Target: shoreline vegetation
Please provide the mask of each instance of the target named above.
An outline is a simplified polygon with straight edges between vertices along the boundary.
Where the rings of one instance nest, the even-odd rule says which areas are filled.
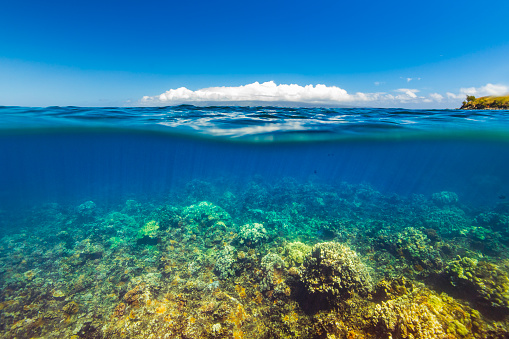
[[[509,109],[509,95],[503,96],[488,96],[477,98],[475,96],[471,96],[467,95],[466,100],[464,100],[460,109],[470,110],[471,109],[496,110],[505,110]]]

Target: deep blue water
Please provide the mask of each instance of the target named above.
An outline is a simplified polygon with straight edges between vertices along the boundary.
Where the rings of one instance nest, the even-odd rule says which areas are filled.
[[[157,108],[98,108],[54,107],[42,108],[0,107],[0,203],[3,207],[49,202],[75,202],[90,199],[113,202],[131,195],[150,197],[167,194],[180,185],[194,179],[222,178],[241,184],[257,175],[269,181],[289,177],[302,181],[366,183],[387,194],[428,194],[445,190],[457,192],[461,200],[490,205],[509,193],[509,111],[487,111],[374,109],[299,109],[247,107],[210,107],[178,106]]]

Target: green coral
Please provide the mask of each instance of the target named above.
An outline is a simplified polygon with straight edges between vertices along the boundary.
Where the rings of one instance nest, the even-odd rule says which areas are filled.
[[[263,225],[259,223],[254,223],[250,224],[242,225],[239,232],[240,244],[245,244],[248,246],[254,246],[258,245],[262,243],[268,239],[267,232]]]
[[[301,266],[304,262],[305,257],[311,251],[312,247],[305,244],[301,242],[296,241],[296,242],[287,243],[284,248],[286,257],[285,263],[286,261],[287,266]]]
[[[489,237],[493,235],[493,232],[490,230],[486,228],[482,227],[472,227],[469,232],[469,236],[473,239],[478,241],[482,241]]]
[[[108,243],[110,243],[110,248],[113,249],[126,243],[127,242],[123,239],[119,237],[112,237],[108,239]]]
[[[391,253],[397,257],[403,257],[413,265],[420,265],[424,268],[441,267],[442,263],[439,252],[432,245],[427,235],[417,229],[412,227],[409,227],[404,230],[395,234],[385,235],[385,232],[380,232],[380,238],[384,247],[388,249]]]
[[[202,201],[197,204],[194,204],[187,207],[182,211],[183,219],[184,224],[192,229],[203,231],[207,231],[211,228],[226,228],[231,225],[231,218],[228,212],[218,206],[206,201]]]
[[[453,192],[446,191],[442,191],[442,192],[432,194],[432,199],[434,203],[440,206],[456,204],[457,203],[459,199],[457,194]]]
[[[483,306],[493,308],[503,309],[509,313],[509,278],[507,266],[503,265],[498,265],[485,261],[481,261],[467,257],[459,257],[455,260],[451,260],[445,270],[445,274],[451,284],[460,290],[469,291],[466,295],[467,298],[472,298],[472,301]]]
[[[490,228],[496,231],[506,231],[509,227],[509,215],[497,213],[492,211],[488,211],[490,212],[485,212],[478,215],[475,220],[479,225]]]
[[[152,239],[156,239],[158,234],[159,227],[159,223],[154,220],[150,220],[152,221],[147,222],[143,227],[139,229],[137,237],[139,238],[137,239],[143,239],[147,238]]]
[[[446,206],[432,210],[429,214],[425,215],[424,223],[427,227],[435,229],[440,235],[447,237],[452,237],[467,234],[470,230],[471,221],[467,217],[464,211],[455,206]]]
[[[77,214],[82,218],[88,219],[94,216],[97,210],[97,208],[96,204],[92,201],[87,201],[77,207]]]
[[[123,213],[117,212],[110,212],[103,220],[102,225],[103,229],[109,233],[115,233],[119,235],[124,234],[128,234],[132,236],[137,233],[139,225],[134,218],[130,216]]]

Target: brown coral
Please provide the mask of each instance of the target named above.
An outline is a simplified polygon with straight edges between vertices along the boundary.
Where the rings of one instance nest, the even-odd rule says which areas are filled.
[[[68,303],[62,308],[62,310],[63,312],[68,315],[72,315],[77,313],[79,309],[79,307],[77,303],[73,301]]]
[[[115,307],[113,315],[115,316],[113,317],[122,317],[124,315],[126,307],[126,304],[124,303],[120,303]]]
[[[338,295],[348,297],[354,293],[365,296],[372,290],[372,280],[367,268],[361,261],[357,254],[348,247],[342,244],[334,242],[317,243],[313,248],[311,253],[307,255],[304,264],[304,269],[301,278],[307,288],[309,293],[313,294],[317,293],[330,295],[333,298]]]
[[[138,286],[135,287],[135,288],[129,291],[124,295],[124,299],[128,304],[133,305],[137,305],[140,295],[142,292],[141,288]]]

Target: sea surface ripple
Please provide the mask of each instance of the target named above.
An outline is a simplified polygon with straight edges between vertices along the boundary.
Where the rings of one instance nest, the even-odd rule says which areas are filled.
[[[66,130],[104,128],[151,131],[210,137],[250,141],[307,141],[352,138],[396,138],[426,134],[444,137],[452,134],[472,136],[476,134],[489,135],[506,138],[509,133],[509,111],[449,110],[422,110],[382,108],[301,108],[218,106],[202,107],[187,105],[165,107],[56,107],[36,108],[0,106],[0,130],[3,134],[8,131],[47,130],[61,129]]]

